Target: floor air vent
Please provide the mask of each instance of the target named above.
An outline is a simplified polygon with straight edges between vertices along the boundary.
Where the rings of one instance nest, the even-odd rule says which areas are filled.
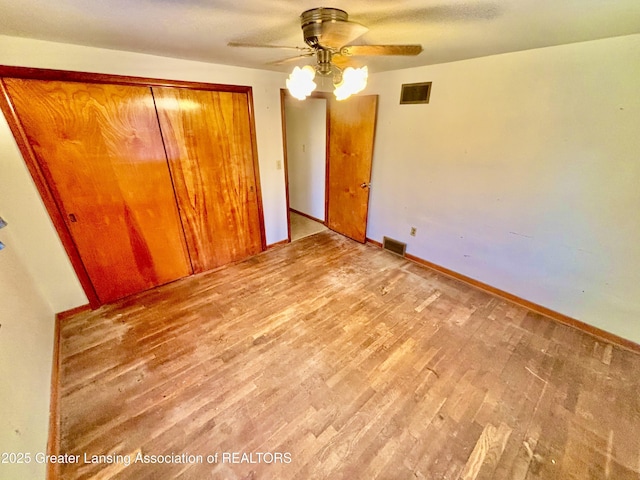
[[[393,253],[404,257],[406,250],[406,244],[393,239],[389,238],[385,236],[383,239],[383,249],[387,250]]]

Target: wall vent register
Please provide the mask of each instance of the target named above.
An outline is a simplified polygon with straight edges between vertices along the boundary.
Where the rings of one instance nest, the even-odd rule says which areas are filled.
[[[404,257],[406,250],[406,243],[401,242],[390,238],[385,236],[383,239],[383,249],[384,249],[393,253]]]
[[[429,103],[432,82],[421,82],[423,83],[402,84],[401,93],[400,104],[414,104]]]

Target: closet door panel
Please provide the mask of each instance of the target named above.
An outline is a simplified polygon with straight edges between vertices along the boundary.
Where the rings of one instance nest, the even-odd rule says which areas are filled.
[[[193,268],[198,273],[257,254],[262,250],[261,221],[258,199],[259,191],[253,154],[248,99],[247,94],[173,88],[153,87],[158,115]]]
[[[99,299],[104,303],[189,275],[191,270],[150,89],[143,87],[32,80],[4,79],[10,96],[27,136],[63,216]]]

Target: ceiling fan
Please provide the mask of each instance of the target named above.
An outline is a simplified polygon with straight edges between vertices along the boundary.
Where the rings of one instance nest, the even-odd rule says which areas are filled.
[[[349,44],[367,32],[369,28],[356,22],[349,21],[347,11],[335,8],[315,8],[303,12],[300,17],[304,40],[308,47],[290,47],[274,45],[233,42],[227,44],[232,47],[255,47],[293,49],[301,53],[295,56],[274,63],[279,65],[307,57],[316,57],[316,66],[295,67],[287,82],[287,87],[295,98],[305,99],[317,85],[312,81],[316,74],[325,77],[331,77],[336,88],[334,92],[339,100],[363,89],[366,85],[367,67],[356,69],[351,67],[341,68],[348,63],[349,57],[356,56],[390,55],[413,56],[422,52],[422,45],[351,45]]]

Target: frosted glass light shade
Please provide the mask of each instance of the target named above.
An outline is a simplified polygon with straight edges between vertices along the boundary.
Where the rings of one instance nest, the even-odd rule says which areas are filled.
[[[343,100],[354,94],[358,93],[366,87],[368,75],[368,69],[365,65],[364,67],[355,69],[351,67],[347,67],[343,72],[342,81],[336,85],[334,92],[337,100]]]
[[[316,75],[316,69],[309,64],[301,68],[296,66],[286,81],[286,86],[291,95],[298,100],[303,100],[307,97],[317,88],[317,84],[313,81]],[[342,77],[340,82],[334,85],[334,94],[337,100],[343,100],[354,94],[358,93],[366,87],[368,76],[368,68],[366,66],[359,68],[347,67],[342,73]],[[329,76],[321,75],[319,80],[330,80]]]
[[[303,100],[310,95],[317,85],[313,80],[315,76],[315,69],[311,66],[307,65],[302,68],[296,66],[286,81],[286,86],[291,95],[298,100]]]

